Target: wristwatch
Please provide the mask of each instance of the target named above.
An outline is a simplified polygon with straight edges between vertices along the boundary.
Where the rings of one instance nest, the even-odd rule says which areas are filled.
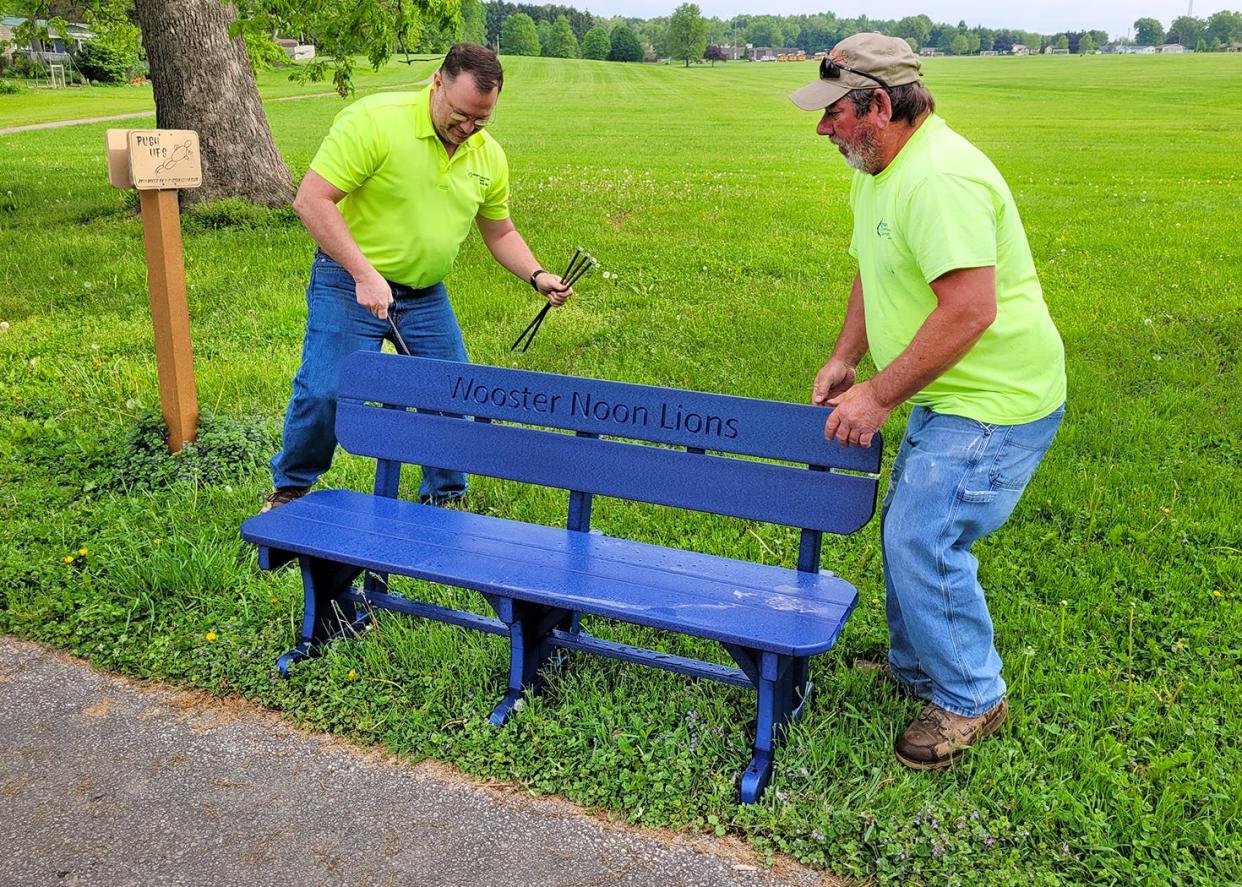
[[[532,272],[529,278],[529,282],[532,287],[537,290],[536,280],[539,275],[547,273],[544,269],[538,268]]]

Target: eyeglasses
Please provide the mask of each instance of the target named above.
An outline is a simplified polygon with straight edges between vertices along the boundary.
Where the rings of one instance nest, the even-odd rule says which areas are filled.
[[[819,77],[822,79],[835,80],[840,78],[842,70],[874,81],[886,90],[891,89],[885,81],[878,77],[847,65],[838,60],[827,57],[821,60]]]
[[[477,129],[481,129],[491,124],[494,119],[492,115],[485,117],[477,117],[465,114],[457,110],[449,100],[446,93],[443,93],[443,88],[441,88],[444,101],[449,110],[448,121],[452,124],[457,125],[469,122]]]

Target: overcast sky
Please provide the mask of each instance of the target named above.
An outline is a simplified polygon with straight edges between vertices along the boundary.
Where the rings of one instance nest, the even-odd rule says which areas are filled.
[[[857,0],[696,0],[704,16],[730,18],[739,14],[808,14],[831,11],[839,17],[855,17],[862,14],[878,19],[898,19],[908,15],[926,13],[933,21],[954,23],[963,19],[970,25],[1017,28],[1042,33],[1079,30],[1104,30],[1111,36],[1124,36],[1138,17],[1154,17],[1167,28],[1173,19],[1188,12],[1188,0],[1098,0],[1090,4],[1077,0],[1049,0],[1003,4],[990,0],[892,0],[888,2],[868,3]],[[682,0],[585,0],[584,7],[595,14],[604,16],[621,15],[645,18],[668,15]],[[1205,19],[1215,11],[1242,6],[1242,1],[1229,4],[1200,0],[1194,4],[1194,16]]]

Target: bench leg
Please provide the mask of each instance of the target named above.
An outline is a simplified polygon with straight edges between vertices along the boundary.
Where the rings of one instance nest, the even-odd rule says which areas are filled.
[[[370,622],[370,614],[365,610],[359,615],[355,602],[339,598],[349,588],[362,569],[311,557],[300,557],[300,562],[304,588],[304,612],[300,643],[292,650],[279,657],[276,664],[281,675],[287,678],[290,666],[299,661],[319,655],[327,643],[340,637],[354,636]]]
[[[572,623],[575,615],[572,610],[543,606],[504,599],[504,606],[493,603],[499,617],[508,624],[510,631],[510,672],[507,692],[494,709],[489,719],[494,726],[503,726],[526,691],[537,692],[543,687],[544,678],[540,671],[548,662],[554,650],[546,641],[554,629],[567,630]]]
[[[795,682],[799,677],[798,658],[763,652],[755,655],[758,667],[758,701],[753,756],[740,781],[740,803],[754,803],[760,798],[771,778],[776,748],[783,739],[786,727],[795,716],[795,703],[802,700],[795,692]]]

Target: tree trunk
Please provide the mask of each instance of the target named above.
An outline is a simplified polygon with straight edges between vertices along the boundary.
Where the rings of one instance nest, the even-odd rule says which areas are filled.
[[[276,147],[259,98],[255,78],[241,37],[229,39],[228,25],[236,19],[236,9],[217,0],[135,0],[136,11],[151,72],[159,129],[196,129],[200,138],[203,183],[201,188],[182,191],[182,201],[187,204],[229,196],[240,197],[269,206],[289,205],[294,193],[292,178]]]

